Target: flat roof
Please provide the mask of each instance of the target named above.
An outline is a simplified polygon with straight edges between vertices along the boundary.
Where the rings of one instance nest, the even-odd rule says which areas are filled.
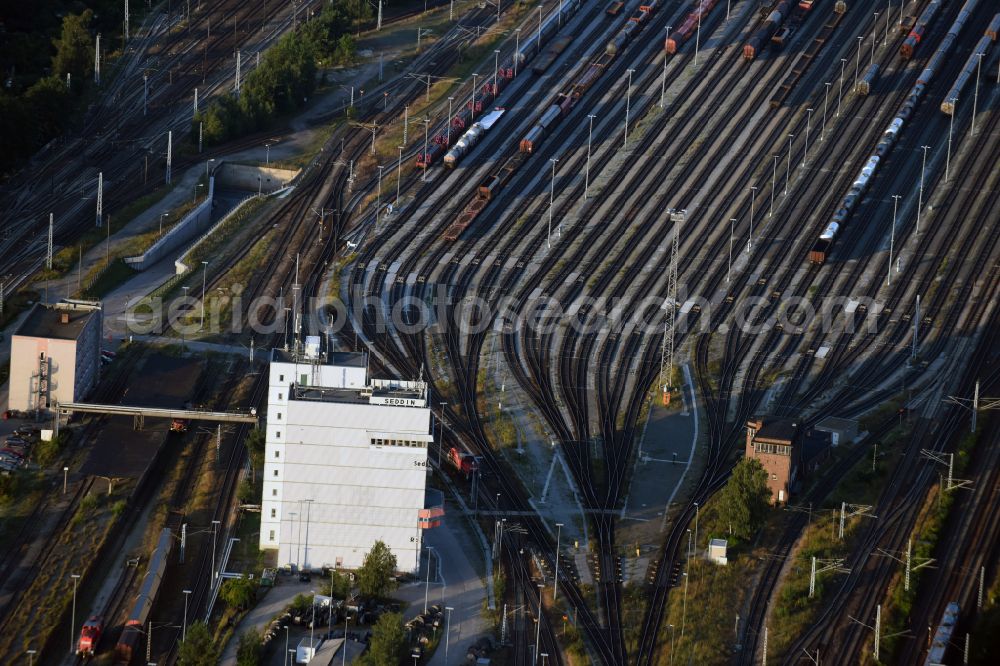
[[[770,421],[765,421],[760,430],[758,430],[754,437],[755,440],[766,440],[792,442],[797,434],[797,427],[795,423],[787,419],[777,419]]]
[[[417,390],[401,388],[392,389],[367,387],[364,391],[358,388],[341,388],[306,386],[295,384],[292,400],[315,401],[337,403],[364,404],[380,404],[371,402],[371,397],[381,398],[388,397],[406,399],[423,400],[423,393]],[[372,392],[370,397],[368,391]]]
[[[76,340],[89,321],[99,310],[93,307],[56,304],[49,305],[36,303],[20,326],[14,334],[19,336],[67,340]],[[68,323],[62,323],[62,317],[66,313],[69,318]]]
[[[366,367],[366,354],[362,352],[333,352],[320,355],[321,364],[328,366],[362,368]],[[297,353],[280,348],[273,348],[272,353],[272,361],[276,362],[308,364],[314,359],[307,358],[302,352]]]

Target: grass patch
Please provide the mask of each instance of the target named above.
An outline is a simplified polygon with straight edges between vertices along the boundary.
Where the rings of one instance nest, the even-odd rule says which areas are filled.
[[[884,624],[881,652],[890,656],[886,663],[895,663],[894,655],[903,637],[899,634],[904,630],[925,574],[933,578],[936,572],[932,569],[920,569],[911,572],[909,591],[904,590],[904,577],[902,572],[897,572],[890,583],[882,615]],[[933,486],[926,497],[911,534],[913,563],[920,563],[931,557],[936,549],[944,531],[954,501],[955,491],[943,492],[939,482]],[[960,478],[970,462],[971,455],[979,441],[979,436],[983,430],[976,433],[967,433],[959,442],[955,450],[954,473]]]
[[[23,289],[11,294],[5,294],[3,302],[3,312],[0,316],[0,328],[5,328],[15,319],[28,308],[39,300],[40,296],[38,292],[31,290]]]
[[[125,282],[137,273],[121,259],[115,259],[100,272],[89,286],[84,290],[82,295],[88,298],[99,299],[107,294]]]
[[[109,232],[107,225],[100,227],[93,227],[79,237],[75,245],[63,248],[53,255],[53,266],[51,270],[43,269],[35,276],[40,280],[49,280],[56,279],[66,274],[77,265],[80,256],[94,247],[99,243],[106,241]],[[108,214],[107,219],[110,224],[110,233],[113,235],[131,222],[140,214],[158,202],[172,190],[174,184],[162,186],[150,193],[138,198],[127,204],[113,214]]]

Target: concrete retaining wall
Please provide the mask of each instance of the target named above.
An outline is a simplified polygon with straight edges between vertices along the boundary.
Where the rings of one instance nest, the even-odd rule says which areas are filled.
[[[205,200],[193,209],[145,252],[141,255],[124,258],[125,263],[136,270],[141,271],[153,265],[174,251],[181,246],[205,231],[209,227],[214,197],[215,176],[209,178],[208,194]]]
[[[250,201],[258,197],[255,195],[250,195],[241,201],[185,250],[181,257],[175,260],[175,274],[180,275],[185,273],[191,268],[184,262],[188,255],[202,242],[216,231],[232,217],[236,214]]]
[[[220,188],[232,189],[256,192],[259,188],[261,193],[271,193],[287,185],[302,171],[265,166],[255,166],[227,163],[223,162],[215,171]]]

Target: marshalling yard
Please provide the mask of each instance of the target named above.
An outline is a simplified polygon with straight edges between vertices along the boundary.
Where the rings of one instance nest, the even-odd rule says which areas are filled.
[[[266,126],[205,143],[204,110],[238,95],[270,48],[304,36],[327,2],[154,5],[134,25],[73,131],[55,138],[3,182],[0,309],[8,368],[0,513],[0,658],[2,663],[186,663],[180,647],[191,620],[205,621],[221,655],[256,611],[221,602],[219,578],[279,569],[324,575],[341,564],[289,564],[264,547],[271,471],[248,442],[264,430],[270,465],[284,442],[269,360],[310,358],[305,342],[364,370],[370,403],[374,378],[402,382],[430,413],[430,437],[414,440],[428,487],[444,495],[444,530],[466,545],[474,599],[427,636],[409,622],[404,663],[464,664],[471,641],[489,635],[492,664],[992,664],[1000,613],[1000,398],[1000,7],[987,0],[676,0],[413,3],[374,8],[347,28],[356,49],[349,64],[319,66],[317,90]],[[101,376],[87,395],[49,399],[72,364],[20,363],[23,339],[84,338],[31,330],[33,320],[56,304],[101,312],[93,350],[77,351],[77,383],[88,353]],[[770,504],[759,514],[731,506],[745,457],[760,461]],[[417,536],[407,619],[426,601],[433,567]],[[435,554],[441,605],[449,610],[460,566]],[[82,624],[100,615],[103,637],[91,654],[77,655]],[[281,626],[263,649],[267,664],[286,658]],[[285,573],[257,608],[299,578]]]

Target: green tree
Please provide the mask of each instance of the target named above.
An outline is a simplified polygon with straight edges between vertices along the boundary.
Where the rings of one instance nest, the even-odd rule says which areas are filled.
[[[93,15],[92,10],[88,9],[79,15],[71,14],[63,17],[61,37],[53,41],[56,51],[52,61],[52,72],[57,78],[64,79],[66,73],[70,73],[73,80],[82,83],[93,68],[94,58],[94,44],[88,29]]]
[[[370,597],[385,597],[396,588],[396,582],[394,577],[397,565],[397,559],[386,544],[380,540],[375,542],[372,548],[366,555],[361,568],[358,572],[358,582],[361,594]]]
[[[188,627],[185,641],[181,642],[178,653],[178,666],[215,666],[219,660],[219,652],[214,644],[206,623],[198,621]]]
[[[347,576],[333,569],[330,573],[330,583],[325,592],[329,593],[334,599],[345,599],[349,596],[350,588],[350,582]]]
[[[229,579],[224,582],[219,592],[220,597],[228,607],[242,610],[250,607],[256,601],[257,585],[255,581],[247,579],[245,574],[238,579]]]
[[[373,628],[369,648],[365,654],[364,663],[373,666],[380,666],[397,665],[405,655],[406,640],[402,614],[397,613],[386,613],[381,616]]]
[[[259,666],[261,662],[263,642],[260,632],[255,628],[250,628],[240,635],[237,651],[237,666]]]
[[[249,454],[252,466],[259,469],[262,466],[264,459],[266,438],[264,430],[257,428],[251,431],[246,439],[245,444]]]
[[[244,479],[240,484],[238,488],[238,499],[241,504],[252,504],[256,498],[256,492],[253,483],[248,479]]]
[[[731,527],[733,535],[742,540],[748,540],[763,524],[770,506],[771,492],[767,485],[767,473],[758,459],[744,458],[734,468],[730,477],[720,494],[720,514],[724,521]]]

